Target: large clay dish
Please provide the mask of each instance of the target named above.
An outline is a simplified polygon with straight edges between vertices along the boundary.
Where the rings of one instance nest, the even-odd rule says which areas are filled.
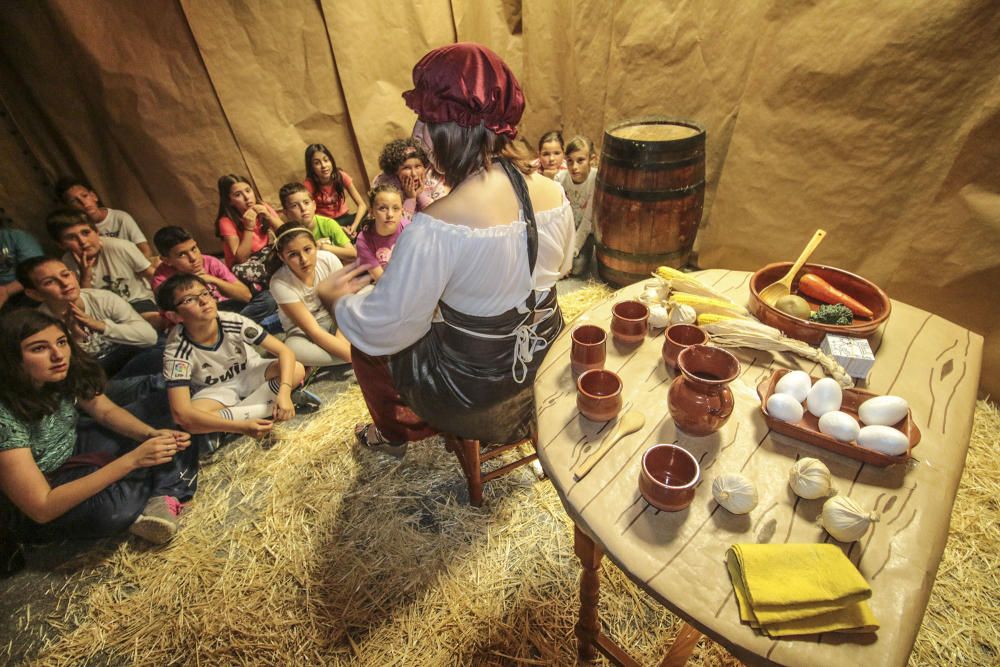
[[[832,267],[816,264],[806,264],[796,277],[792,291],[818,307],[820,302],[797,292],[798,278],[805,273],[814,273],[867,307],[875,314],[872,320],[855,318],[854,323],[846,326],[817,323],[791,316],[765,304],[758,295],[764,288],[780,279],[791,267],[790,261],[767,265],[753,274],[750,280],[750,296],[747,308],[763,323],[778,329],[787,335],[813,345],[818,345],[828,333],[857,337],[869,337],[888,319],[892,305],[887,294],[875,284],[857,275]]]
[[[843,442],[821,432],[818,426],[818,418],[806,410],[802,419],[796,423],[788,423],[772,417],[766,411],[767,400],[772,394],[779,379],[789,371],[785,369],[775,370],[770,378],[762,381],[756,389],[761,400],[761,411],[769,428],[774,431],[848,457],[881,467],[908,462],[913,448],[920,442],[921,434],[912,418],[912,414],[908,411],[907,416],[893,427],[903,433],[909,439],[909,449],[906,454],[891,456],[860,447],[850,442]],[[880,395],[857,388],[844,389],[841,410],[858,420],[858,407],[867,400]],[[814,384],[818,378],[812,378]]]

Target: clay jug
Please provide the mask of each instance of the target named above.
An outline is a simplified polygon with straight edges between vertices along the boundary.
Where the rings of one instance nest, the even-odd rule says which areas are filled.
[[[668,392],[668,408],[677,428],[691,436],[706,436],[719,430],[731,416],[734,404],[733,394],[728,385],[740,374],[740,363],[731,353],[719,348],[702,345],[693,345],[682,350],[678,356],[678,367],[680,374],[673,380]]]

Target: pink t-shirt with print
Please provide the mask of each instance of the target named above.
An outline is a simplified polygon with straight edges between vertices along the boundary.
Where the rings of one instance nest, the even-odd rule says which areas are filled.
[[[395,233],[389,236],[382,236],[376,233],[373,226],[358,235],[356,243],[358,261],[360,265],[380,265],[383,269],[388,263],[397,240],[404,229],[411,221],[404,217],[397,226]]]

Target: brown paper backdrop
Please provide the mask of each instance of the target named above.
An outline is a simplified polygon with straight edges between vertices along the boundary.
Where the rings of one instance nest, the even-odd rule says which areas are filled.
[[[0,129],[0,206],[20,225],[44,236],[41,221],[52,204],[48,183],[64,172],[86,173],[107,204],[131,211],[148,235],[168,222],[189,226],[209,249],[218,245],[212,234],[219,174],[247,173],[270,202],[283,182],[302,178],[304,145],[328,143],[341,166],[364,186],[375,176],[383,142],[409,133],[414,118],[399,96],[408,87],[411,67],[428,49],[459,40],[481,41],[502,55],[522,81],[529,101],[521,132],[533,145],[548,128],[586,134],[600,144],[605,126],[625,118],[656,114],[696,119],[708,128],[708,188],[699,248],[701,266],[751,270],[769,261],[792,258],[818,225],[830,234],[814,258],[860,273],[883,285],[894,296],[986,334],[984,387],[1000,394],[1000,309],[994,288],[1000,281],[1000,10],[990,0],[929,3],[733,3],[722,0],[674,3],[613,3],[600,0],[554,0],[547,2],[448,0],[366,5],[338,0],[166,0],[95,3],[84,0],[0,3]]]

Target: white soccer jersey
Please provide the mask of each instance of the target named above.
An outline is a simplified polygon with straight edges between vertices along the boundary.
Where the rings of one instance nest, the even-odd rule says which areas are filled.
[[[163,374],[168,387],[190,386],[193,393],[201,388],[237,379],[248,368],[248,362],[251,366],[262,359],[253,346],[261,343],[268,333],[258,324],[240,314],[219,311],[217,319],[219,326],[219,338],[213,346],[201,346],[188,337],[182,324],[175,326],[168,336],[164,352]]]

